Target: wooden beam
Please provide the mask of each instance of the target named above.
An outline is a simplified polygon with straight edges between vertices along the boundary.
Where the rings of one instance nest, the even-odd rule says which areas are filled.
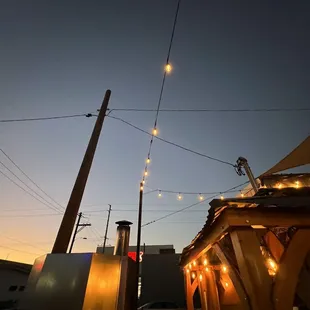
[[[201,310],[208,310],[207,306],[207,302],[206,293],[207,295],[206,286],[206,281],[205,272],[201,272],[198,280],[197,278],[198,283],[198,287],[199,291],[201,306]],[[202,276],[202,279],[200,279],[200,275]]]
[[[223,264],[228,268],[227,272],[240,300],[240,305],[243,310],[250,310],[249,300],[244,287],[240,278],[234,266],[230,264],[230,263],[227,258],[222,249],[218,243],[215,243],[212,247],[218,257],[222,263]]]
[[[207,287],[206,291],[207,307],[208,310],[219,310],[221,309],[220,304],[217,285],[214,271],[210,270],[209,272],[206,272],[206,281]]]
[[[189,272],[184,271],[185,286],[186,298],[187,310],[194,310],[194,304],[193,297],[198,284],[197,281],[197,277],[191,284],[191,273]]]
[[[246,291],[250,299],[251,309],[254,310],[272,310],[273,306],[271,296],[272,281],[263,260],[263,257],[260,250],[260,244],[254,230],[250,228],[242,228],[232,231],[230,234],[238,265],[240,274]]]
[[[273,227],[277,226],[284,227],[296,226],[299,227],[306,226],[310,226],[310,209],[290,208],[276,208],[229,208],[225,209],[221,215],[227,219],[229,226],[242,226],[261,225],[267,227]]]
[[[293,306],[294,298],[297,284],[300,272],[305,261],[307,255],[310,250],[310,229],[299,229],[294,235],[288,246],[287,250],[284,253],[279,266],[278,271],[276,275],[274,284],[273,297],[275,308],[275,310],[291,310]]]

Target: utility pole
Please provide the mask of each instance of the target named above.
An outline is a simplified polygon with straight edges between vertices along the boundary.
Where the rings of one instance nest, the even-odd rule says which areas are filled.
[[[136,301],[136,308],[138,308],[138,289],[139,285],[140,267],[140,252],[141,234],[142,214],[143,193],[143,184],[141,181],[140,185],[139,196],[139,202],[138,217],[137,236],[136,255]]]
[[[80,224],[80,222],[82,217],[82,213],[81,211],[78,215],[78,218],[75,229],[72,239],[69,251],[70,254],[72,251],[72,250],[76,237],[77,233],[83,229],[84,228],[88,226],[92,226],[91,225],[90,223]],[[83,227],[79,230],[78,229],[79,227]]]
[[[105,251],[105,249],[107,238],[108,230],[110,217],[111,209],[111,204],[109,204],[108,215],[106,226],[106,230],[105,233],[103,246],[102,253],[106,252]]]
[[[81,202],[92,163],[105,117],[111,93],[111,91],[107,90],[103,101],[88,145],[78,174],[66,209],[51,253],[66,253],[74,226]]]
[[[241,175],[245,175],[242,169],[243,167],[248,177],[254,191],[256,194],[258,191],[258,186],[256,182],[255,178],[249,166],[246,158],[240,157],[239,157],[237,161],[236,170],[237,174],[241,176]]]

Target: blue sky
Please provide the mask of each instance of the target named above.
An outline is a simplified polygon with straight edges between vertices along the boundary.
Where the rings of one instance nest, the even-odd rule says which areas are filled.
[[[156,108],[158,99],[176,5],[177,1],[94,1],[90,3],[83,1],[13,1],[3,0],[0,12],[1,59],[0,82],[0,119],[39,117],[95,112],[99,108],[106,89],[112,89],[110,108]],[[167,78],[161,108],[184,109],[246,109],[269,108],[309,108],[309,55],[310,1],[261,1],[255,4],[247,1],[184,1],[181,5],[171,56],[173,71]],[[234,163],[240,155],[248,159],[255,175],[262,173],[288,153],[309,134],[309,112],[251,113],[177,113],[161,112],[157,123],[161,137],[208,155]],[[148,136],[116,120],[106,119],[81,207],[93,226],[92,230],[86,229],[78,235],[89,239],[76,241],[75,251],[93,251],[104,233],[108,204],[112,204],[113,211],[109,233],[110,243],[114,244],[116,220],[125,219],[133,221],[132,242],[135,243],[139,183],[143,172],[149,141]],[[62,120],[0,124],[0,146],[20,167],[61,205],[66,205],[94,124],[95,118],[78,118]],[[32,262],[36,256],[50,250],[62,218],[1,176],[0,178],[0,257]],[[208,160],[156,140],[153,146],[148,187],[184,192],[219,192],[246,181],[246,177],[239,177],[232,167]],[[143,228],[142,241],[148,244],[174,244],[178,251],[188,244],[203,225],[209,207],[208,202]],[[154,192],[145,196],[143,222],[147,222],[196,202],[198,195],[187,195],[179,202],[174,194],[164,194],[160,200]],[[156,116],[154,112],[125,112],[115,111],[113,115],[120,117],[150,132]],[[1,153],[0,160],[12,169],[11,165]]]

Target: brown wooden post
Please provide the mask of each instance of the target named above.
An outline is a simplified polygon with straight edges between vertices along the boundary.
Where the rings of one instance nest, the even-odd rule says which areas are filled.
[[[188,272],[184,271],[184,275],[186,292],[186,298],[187,310],[194,310],[194,304],[193,299],[194,293],[197,287],[197,278],[195,279],[193,283],[191,283],[191,276],[190,272]]]
[[[201,310],[208,310],[207,306],[206,295],[206,279],[205,275],[203,271],[202,270],[199,276],[198,275],[199,279],[197,279],[198,283],[198,287],[199,291],[201,306]],[[201,279],[200,277],[201,274]]]
[[[280,265],[278,267],[278,271],[276,275],[274,286],[273,296],[275,308],[277,310],[290,310],[293,308],[293,304],[298,280],[300,272],[305,261],[307,255],[310,250],[310,229],[299,229],[294,235],[282,257]]]
[[[241,277],[248,296],[250,299],[251,308],[254,310],[272,310],[273,308],[271,297],[272,281],[263,260],[263,257],[260,250],[260,245],[255,232],[252,228],[245,228],[232,231],[230,234],[238,265]]]
[[[94,156],[104,120],[108,105],[111,93],[111,91],[107,90],[97,119],[90,139],[79,171],[66,209],[51,253],[66,253],[79,209],[88,177]]]
[[[223,264],[227,267],[227,271],[231,281],[236,291],[238,296],[239,296],[241,308],[244,310],[250,310],[250,307],[248,298],[245,289],[239,276],[236,271],[234,266],[231,265],[223,251],[218,243],[217,243],[212,246],[212,247],[218,257],[222,263]]]
[[[214,271],[210,269],[210,270],[206,272],[207,288],[206,293],[207,305],[207,309],[210,310],[220,310],[220,306],[218,290],[215,276]]]

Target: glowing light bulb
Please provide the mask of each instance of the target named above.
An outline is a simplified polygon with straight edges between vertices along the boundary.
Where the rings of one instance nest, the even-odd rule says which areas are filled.
[[[240,194],[242,198],[244,197],[244,193],[241,191],[240,190]]]
[[[162,194],[160,190],[158,193],[158,197],[161,198],[162,196]]]
[[[147,176],[148,175],[148,171],[146,170],[145,169],[144,175]]]
[[[225,287],[227,288],[229,286],[228,282],[225,282]]]
[[[281,189],[283,185],[280,183],[278,185],[279,190],[280,189]]]
[[[203,262],[203,263],[205,267],[208,263],[207,258],[206,260],[205,258]]]
[[[226,273],[228,269],[227,268],[224,264],[222,267],[222,271],[225,273]]]
[[[178,200],[182,200],[183,198],[183,197],[180,192],[177,197]]]
[[[221,200],[224,200],[224,196],[222,194],[220,197]]]
[[[168,63],[167,65],[166,63],[165,69],[166,73],[170,73],[172,70],[172,65]]]
[[[156,136],[157,136],[158,132],[157,128],[154,128],[152,132],[153,135]]]
[[[192,273],[192,277],[194,280],[196,276],[194,272]]]
[[[142,187],[144,186],[140,186],[140,189],[142,192],[144,188]]]
[[[202,274],[199,275],[199,280],[202,281],[203,277],[202,278]]]
[[[186,272],[189,273],[190,272],[189,269],[186,269]]]
[[[192,269],[192,265],[190,263],[189,265],[189,269],[191,270]]]
[[[151,158],[147,158],[146,163],[149,164],[151,160],[149,159]]]
[[[277,270],[277,265],[272,259],[268,259],[268,261],[267,261],[269,266],[275,271]]]
[[[201,194],[199,194],[199,199],[201,202],[204,198],[205,197]]]
[[[193,265],[196,266],[197,265],[196,261],[193,261]]]
[[[209,272],[210,270],[207,266],[206,268],[206,272]]]
[[[298,188],[299,188],[299,181],[296,181],[295,183],[295,187]]]

